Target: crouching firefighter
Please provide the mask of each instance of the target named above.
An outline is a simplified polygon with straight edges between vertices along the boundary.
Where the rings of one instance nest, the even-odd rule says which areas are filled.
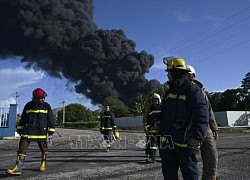
[[[101,115],[101,119],[100,130],[101,134],[103,134],[105,145],[105,149],[108,153],[109,149],[110,151],[111,145],[113,134],[113,132],[116,132],[115,117],[114,113],[112,111],[111,113],[110,106],[108,105],[106,105],[103,114]]]
[[[154,163],[155,161],[157,150],[158,149],[159,137],[158,131],[155,127],[155,124],[159,124],[159,123],[161,119],[161,98],[159,94],[155,93],[154,92],[150,98],[150,106],[149,106],[146,120],[147,124],[145,128],[147,142],[145,151],[146,157],[147,155],[146,162],[150,163]]]
[[[198,180],[198,168],[196,155],[199,153],[199,149],[207,134],[209,118],[208,106],[201,89],[188,79],[189,68],[187,68],[184,60],[180,58],[176,58],[166,59],[164,57],[164,62],[167,66],[169,90],[167,92],[162,105],[162,117],[160,125],[160,133],[163,137],[162,139],[164,143],[165,137],[172,137],[167,139],[165,149],[161,152],[163,176],[165,180],[169,179],[174,180],[178,180],[178,170],[180,169],[184,180]],[[172,147],[171,145],[170,141],[172,141]]]
[[[50,105],[45,101],[45,97],[47,96],[46,92],[42,88],[38,88],[33,91],[32,96],[32,101],[28,102],[25,106],[22,113],[21,118],[17,127],[17,131],[21,137],[19,144],[19,150],[18,148],[16,163],[14,167],[7,170],[6,173],[13,175],[21,175],[23,165],[25,160],[26,154],[28,147],[31,142],[37,142],[42,153],[42,157],[41,164],[39,170],[40,172],[44,172],[46,169],[46,160],[48,152],[47,137],[51,139],[53,134],[55,130],[55,125],[52,110]]]

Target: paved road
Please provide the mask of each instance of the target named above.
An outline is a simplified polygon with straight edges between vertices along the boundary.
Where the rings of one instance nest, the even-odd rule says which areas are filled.
[[[47,169],[47,171],[43,173],[38,172],[40,161],[40,152],[36,143],[31,144],[28,151],[22,176],[15,177],[9,176],[5,174],[5,170],[13,165],[16,157],[16,153],[19,140],[0,140],[0,179],[27,179],[31,180],[36,179],[77,179],[82,180],[87,179],[118,180],[136,179],[134,180],[145,179],[152,179],[163,180],[161,169],[160,158],[157,158],[158,163],[152,164],[145,164],[144,149],[142,148],[144,137],[144,133],[121,132],[121,140],[117,141],[113,144],[113,149],[109,152],[104,152],[100,144],[102,141],[99,132],[87,130],[63,129],[58,128],[53,140],[53,144],[50,146]],[[218,179],[223,180],[246,180],[250,179],[250,133],[243,133],[239,134],[221,135],[217,143],[219,154],[219,158]],[[201,160],[199,156],[199,168],[201,172],[202,166]]]

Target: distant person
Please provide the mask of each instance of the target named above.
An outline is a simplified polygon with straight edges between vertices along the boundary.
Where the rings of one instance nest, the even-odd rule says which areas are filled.
[[[169,58],[171,59],[164,58],[164,62],[167,66],[166,70],[168,74],[168,80],[169,88],[165,95],[165,97],[162,106],[162,119],[160,123],[160,131],[162,138],[163,148],[161,152],[163,176],[165,180],[178,180],[178,170],[180,169],[184,180],[198,180],[198,168],[196,155],[199,153],[199,148],[204,140],[208,129],[208,124],[209,118],[208,107],[203,94],[200,88],[189,80],[189,69],[187,69],[184,59],[178,58]]]
[[[218,127],[215,118],[215,116],[210,103],[206,94],[204,90],[203,89],[203,93],[208,105],[209,105],[209,128],[206,137],[205,141],[202,143],[201,148],[201,153],[203,164],[203,171],[202,180],[216,180],[217,169],[218,163],[218,154],[216,145],[216,141],[218,137]],[[194,82],[196,84],[202,89],[203,87],[202,83],[198,82],[200,81],[195,80],[196,74],[195,70],[192,66],[188,65],[186,66],[190,69],[189,74],[190,80]]]
[[[31,142],[37,142],[42,153],[42,159],[39,171],[43,173],[46,169],[46,162],[48,151],[47,138],[51,139],[53,134],[55,131],[55,124],[52,110],[50,105],[45,101],[45,97],[47,96],[46,92],[42,88],[38,88],[33,91],[32,96],[32,101],[28,102],[25,106],[22,113],[21,118],[17,127],[17,131],[21,137],[19,144],[19,148],[17,152],[17,156],[16,163],[14,167],[7,170],[6,173],[13,175],[21,175],[22,169],[25,159],[27,150]]]
[[[159,124],[159,123],[161,119],[161,98],[159,94],[155,93],[153,93],[150,98],[150,105],[148,108],[145,120],[146,121],[145,128],[146,135],[147,141],[145,152],[146,156],[146,162],[151,163],[155,163],[156,155],[158,147],[158,138],[159,133],[157,129],[155,128],[155,124]]]
[[[108,152],[110,150],[111,146],[112,139],[113,135],[113,133],[116,129],[115,120],[115,116],[113,112],[111,112],[110,107],[109,105],[106,105],[104,111],[101,116],[100,131],[103,135],[104,136],[104,140],[106,144],[105,150]]]

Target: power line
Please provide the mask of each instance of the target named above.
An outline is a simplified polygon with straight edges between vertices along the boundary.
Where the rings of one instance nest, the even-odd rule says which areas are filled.
[[[197,39],[195,38],[199,37],[204,34],[214,29],[214,27],[222,24],[228,21],[234,17],[249,9],[250,7],[250,6],[247,7],[237,12],[231,16],[227,18],[221,22],[215,23],[214,26],[213,24],[211,28],[209,28],[203,32],[195,36],[194,36],[188,40],[184,42],[180,45],[175,47],[174,48],[169,50],[169,52],[175,51],[174,50],[184,46],[185,45],[194,39]]]
[[[228,38],[221,41],[212,45],[207,48],[200,51],[190,56],[185,58],[186,59],[190,59],[190,58],[202,53],[206,51],[219,45],[220,44],[224,43],[224,42],[237,36],[245,32],[250,29],[250,28],[248,28],[240,32],[235,34],[232,36],[228,37]]]
[[[250,39],[249,39],[247,40],[246,40],[242,42],[228,48],[216,53],[211,55],[212,56],[208,56],[207,58],[202,59],[196,62],[199,63],[197,62],[202,62],[203,61],[211,58],[218,55],[230,50],[234,48],[244,44],[250,41]],[[158,76],[154,79],[158,79],[159,76]],[[156,71],[159,72],[160,72],[160,70]],[[195,62],[194,64],[196,64]]]
[[[194,39],[195,39],[208,32],[214,29],[214,26],[222,25],[224,23],[228,21],[234,17],[240,14],[249,9],[250,9],[250,6],[247,7],[237,12],[231,16],[220,22],[216,23],[210,28],[199,34],[191,38],[183,43],[179,46],[177,46],[174,48],[169,50],[168,52],[174,51],[174,50],[183,46]],[[241,43],[231,47],[222,51],[212,55],[206,58],[201,60],[202,61],[210,58],[220,54],[233,48],[241,45],[249,41],[250,40],[248,40]],[[222,32],[250,18],[250,16],[248,16],[248,17],[227,27],[220,31],[211,35],[210,37],[213,36],[214,35]],[[231,36],[228,38],[224,40],[213,45],[214,46],[215,46],[222,43],[223,42],[244,32],[249,29],[247,29],[238,33],[233,36]],[[209,47],[189,57],[188,58],[192,57],[205,51],[212,48],[212,46]],[[151,75],[155,74],[163,70],[157,70],[149,74]],[[209,38],[209,37],[207,37],[195,43],[196,44],[201,41],[206,39]],[[177,52],[179,52],[178,50]]]
[[[215,56],[223,53],[234,48],[246,43],[250,41],[250,39],[247,40],[240,43],[230,47],[224,50],[214,54],[206,58],[202,59],[197,62],[200,62],[206,60]]]
[[[215,35],[221,34],[220,33],[225,31],[234,26],[245,21],[246,20],[250,18],[250,16],[248,16],[248,17],[244,19],[241,21],[235,23],[225,28],[218,32],[216,32],[207,37],[204,38],[192,44],[186,48],[184,49],[179,49],[181,50],[174,52],[176,53],[180,52],[184,50],[186,50],[192,47],[197,44],[198,44],[203,41]]]

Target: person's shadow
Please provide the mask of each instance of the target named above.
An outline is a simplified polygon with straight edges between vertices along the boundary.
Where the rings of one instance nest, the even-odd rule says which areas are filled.
[[[7,174],[4,172],[8,169],[0,169],[0,179],[6,178],[9,177],[15,177],[13,175]]]

